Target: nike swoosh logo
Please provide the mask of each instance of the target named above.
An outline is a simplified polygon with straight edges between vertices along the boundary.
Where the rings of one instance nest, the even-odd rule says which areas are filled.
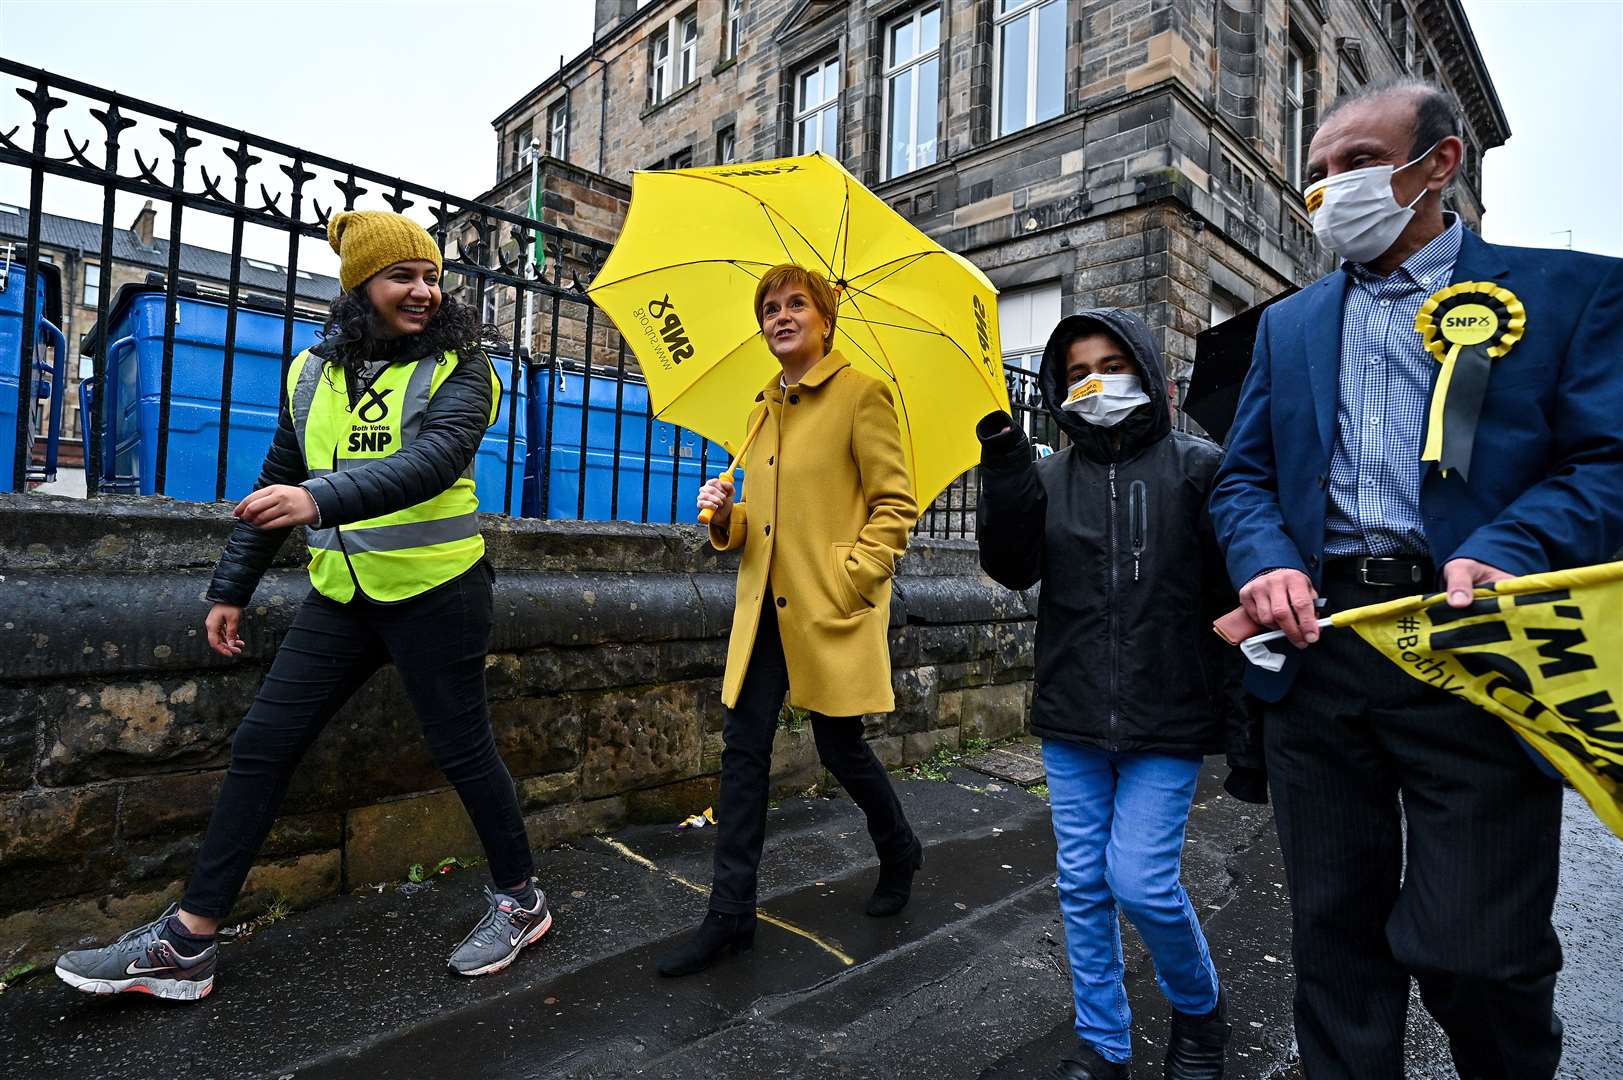
[[[131,975],[176,971],[178,968],[172,965],[148,968],[148,967],[139,967],[136,961],[131,961],[126,970],[126,974]]]
[[[512,937],[509,942],[510,946],[513,947],[517,947],[524,936],[525,932],[521,930]]]

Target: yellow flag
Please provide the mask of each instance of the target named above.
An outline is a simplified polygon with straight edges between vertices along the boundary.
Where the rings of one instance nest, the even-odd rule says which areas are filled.
[[[1623,581],[1623,561],[1504,580],[1477,590],[1472,605],[1458,610],[1447,605],[1445,594],[1418,596],[1336,613],[1332,624],[1350,628],[1413,677],[1463,697],[1507,723],[1569,779],[1613,833],[1623,837]]]

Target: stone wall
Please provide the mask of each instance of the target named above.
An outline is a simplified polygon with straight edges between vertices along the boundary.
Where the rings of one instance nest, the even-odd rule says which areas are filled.
[[[229,757],[230,738],[307,588],[301,546],[292,542],[259,588],[244,625],[245,653],[232,663],[206,649],[201,596],[231,522],[223,506],[112,498],[91,502],[0,495],[0,902],[0,966],[44,957],[82,937],[109,935],[151,915],[181,890]],[[535,846],[630,821],[673,821],[713,803],[721,748],[719,687],[730,620],[735,557],[715,554],[690,527],[520,520],[491,517],[484,530],[498,575],[494,643],[486,668],[497,744],[516,779]],[[280,820],[249,880],[238,914],[252,914],[277,893],[297,903],[405,876],[409,864],[480,853],[458,800],[434,768],[395,673],[385,669],[339,713],[298,770]],[[1032,625],[1025,599],[982,578],[969,543],[918,541],[903,561],[893,603],[891,644],[898,709],[866,721],[875,749],[889,767],[913,763],[969,737],[997,738],[1022,730],[1029,698]],[[824,780],[808,727],[790,722],[778,734],[773,776],[778,792],[801,790]]]

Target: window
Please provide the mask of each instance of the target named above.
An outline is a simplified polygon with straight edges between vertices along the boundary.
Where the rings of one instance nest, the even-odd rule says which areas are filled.
[[[509,172],[516,172],[528,165],[535,151],[532,145],[533,141],[533,131],[527,127],[511,134],[510,139]]]
[[[886,38],[885,90],[886,94],[886,177],[896,177],[936,161],[941,7],[933,7],[911,14],[890,26]]]
[[[551,107],[548,113],[548,154],[555,159],[567,160],[568,126],[568,102],[559,102]]]
[[[1063,111],[1065,54],[1065,0],[999,0],[996,24],[998,107],[998,135],[1008,134],[1059,115]]]
[[[999,330],[1003,363],[1031,374],[1005,371],[1012,413],[1032,441],[1048,444],[1056,441],[1057,433],[1045,416],[1036,372],[1040,369],[1045,343],[1061,316],[1061,290],[1058,280],[1023,288],[1011,288],[1000,293],[997,299]]]
[[[693,82],[697,75],[698,31],[697,14],[691,13],[682,18],[680,29],[681,46],[679,61],[679,78],[674,88],[684,87]]]
[[[99,264],[91,263],[86,263],[84,267],[83,282],[82,305],[88,307],[98,306],[101,280]]]
[[[487,282],[483,293],[481,322],[490,325],[497,325],[498,321],[499,304],[496,286]]]
[[[673,169],[685,169],[693,167],[693,152],[691,146],[671,155],[666,164],[666,168]]]
[[[1407,69],[1409,65],[1409,40],[1407,12],[1401,0],[1390,0],[1388,11],[1388,39],[1397,56],[1400,67]]]
[[[1238,314],[1244,306],[1233,296],[1214,284],[1211,289],[1210,304],[1209,326],[1215,326]]]
[[[1061,295],[1059,281],[1052,281],[1029,287],[1006,289],[998,295],[998,322],[1004,362],[1035,372],[1039,369],[1044,348],[1048,338],[1061,316]]]
[[[656,104],[665,100],[671,92],[670,73],[670,40],[668,31],[662,31],[652,39],[650,58],[650,103]]]
[[[1219,152],[1219,166],[1216,175],[1220,191],[1225,192],[1244,207],[1252,210],[1256,210],[1256,189],[1254,177],[1246,170],[1240,166],[1225,152]]]
[[[1305,220],[1289,212],[1286,216],[1283,239],[1288,252],[1304,256],[1313,254],[1315,250],[1314,234],[1311,225]]]
[[[795,85],[795,152],[801,154],[820,151],[838,158],[838,122],[839,67],[837,58],[830,58],[798,73]]]
[[[737,57],[740,46],[741,18],[743,0],[725,0],[722,24],[722,34],[721,59],[726,61]]]
[[[737,156],[736,135],[734,126],[727,126],[717,133],[715,163],[719,165],[733,164],[738,160]]]
[[[1299,192],[1303,186],[1303,176],[1309,130],[1307,115],[1307,91],[1310,63],[1309,54],[1292,38],[1287,47],[1284,98],[1284,125],[1283,142],[1286,184],[1292,189]]]
[[[697,73],[698,24],[696,10],[692,10],[673,20],[650,40],[649,100],[651,105],[661,103],[695,80]],[[675,55],[671,46],[674,40],[677,44]]]

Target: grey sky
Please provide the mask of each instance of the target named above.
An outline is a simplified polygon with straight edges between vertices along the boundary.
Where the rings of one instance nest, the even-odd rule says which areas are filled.
[[[589,43],[592,0],[283,0],[273,3],[256,0],[0,0],[0,52],[10,58],[462,195],[477,196],[495,181],[496,148],[490,120]],[[1510,121],[1514,137],[1485,157],[1485,233],[1492,240],[1535,246],[1564,246],[1570,228],[1573,248],[1623,256],[1623,0],[1464,0]],[[48,211],[99,218],[99,197],[87,188],[52,179],[47,186]],[[226,225],[188,214],[186,238],[223,247],[230,243]],[[284,262],[286,241],[266,231],[250,230],[248,253]],[[20,170],[0,167],[0,201],[23,205],[28,193]],[[7,92],[0,102],[0,130],[32,119],[22,100]],[[336,261],[312,241],[301,246],[301,266],[328,271]],[[134,217],[139,201],[120,196],[119,223]]]

